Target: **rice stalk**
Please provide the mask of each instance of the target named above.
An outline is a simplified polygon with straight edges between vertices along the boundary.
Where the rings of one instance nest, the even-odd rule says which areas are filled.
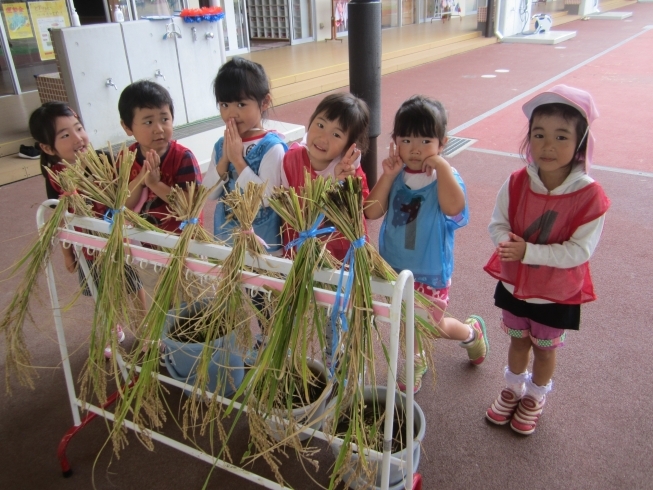
[[[6,392],[11,395],[11,379],[14,374],[20,385],[34,389],[34,377],[38,375],[31,364],[31,356],[27,347],[24,335],[24,326],[26,319],[32,319],[29,312],[30,300],[35,294],[36,285],[45,266],[50,259],[59,229],[63,225],[66,211],[69,210],[76,214],[91,215],[90,208],[81,196],[77,193],[69,171],[64,170],[58,173],[54,173],[47,169],[50,174],[63,191],[58,203],[53,212],[39,232],[38,237],[25,254],[12,268],[9,277],[13,277],[22,272],[23,276],[8,307],[4,310],[0,326],[0,331],[5,335],[6,347],[5,364]]]

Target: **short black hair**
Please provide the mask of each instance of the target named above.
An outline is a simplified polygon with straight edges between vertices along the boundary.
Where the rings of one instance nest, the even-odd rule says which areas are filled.
[[[437,138],[442,146],[443,145],[447,130],[447,116],[446,111],[442,103],[434,99],[421,95],[414,95],[402,103],[395,116],[392,137],[393,139],[399,136]]]
[[[309,127],[317,116],[323,113],[325,118],[330,121],[337,121],[342,128],[348,135],[348,140],[344,150],[348,150],[354,142],[363,155],[368,148],[369,142],[368,130],[370,117],[368,105],[361,99],[347,92],[342,92],[328,95],[320,102],[311,116],[309,122]]]
[[[588,121],[578,109],[570,105],[562,103],[551,103],[538,106],[533,110],[529,122],[528,131],[520,147],[520,153],[524,159],[529,157],[531,149],[530,144],[531,131],[533,126],[534,117],[546,116],[557,116],[574,125],[576,132],[576,151],[570,163],[575,164],[585,162],[585,158],[587,146],[587,141]]]
[[[149,108],[151,109],[162,108],[167,105],[174,120],[174,109],[172,97],[166,88],[154,82],[147,80],[140,80],[129,85],[123,90],[119,98],[118,107],[120,118],[127,127],[131,130],[135,109]]]
[[[216,103],[225,102],[234,102],[246,99],[255,100],[260,107],[265,99],[270,93],[270,86],[268,78],[262,65],[258,63],[239,57],[235,57],[220,67],[214,81],[213,86]]]

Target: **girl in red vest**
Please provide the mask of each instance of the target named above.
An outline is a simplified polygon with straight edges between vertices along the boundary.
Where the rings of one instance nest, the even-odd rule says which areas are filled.
[[[522,145],[522,154],[527,156],[528,165],[512,174],[499,191],[489,230],[496,249],[484,270],[499,280],[495,293],[495,305],[502,309],[502,327],[511,339],[505,371],[506,386],[485,414],[490,422],[500,425],[509,424],[514,431],[526,435],[533,434],[552,384],[557,347],[563,346],[566,330],[578,330],[580,321],[580,305],[595,299],[588,261],[599,242],[609,201],[599,184],[588,176],[594,141],[589,127],[598,114],[590,93],[563,85],[558,85],[525,103],[523,110],[529,121],[528,133]],[[527,369],[532,350],[534,358],[531,374]]]
[[[351,175],[362,178],[363,199],[367,198],[369,191],[365,174],[360,165],[361,154],[367,149],[368,141],[369,110],[365,102],[349,93],[337,93],[325,97],[318,105],[310,119],[306,135],[301,144],[293,144],[284,157],[281,178],[284,187],[298,189],[304,186],[305,172],[309,172],[312,179],[322,176],[326,178],[331,177],[339,181]],[[335,258],[342,261],[350,246],[350,242],[337,233],[328,238],[327,248]],[[287,244],[297,236],[286,230],[284,234],[284,244]]]

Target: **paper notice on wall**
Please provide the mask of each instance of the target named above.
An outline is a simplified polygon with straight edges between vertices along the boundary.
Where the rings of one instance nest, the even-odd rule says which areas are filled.
[[[65,0],[54,0],[50,1],[40,1],[28,3],[32,23],[36,37],[41,61],[56,59],[50,35],[49,29],[54,28],[62,28],[70,26],[70,22],[65,2]]]
[[[8,37],[14,40],[19,39],[32,38],[33,34],[28,12],[27,7],[25,3],[4,3],[2,6],[4,13],[6,22],[8,29]]]

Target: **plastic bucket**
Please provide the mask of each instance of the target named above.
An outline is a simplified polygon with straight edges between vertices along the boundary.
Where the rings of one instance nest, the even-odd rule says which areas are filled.
[[[179,318],[191,318],[198,315],[206,305],[208,301],[198,301],[191,304],[182,303],[180,310],[170,310],[167,315],[161,340],[164,346],[163,358],[167,369],[172,378],[190,385],[194,384],[200,356],[204,347],[204,343],[190,343],[178,342],[169,336]],[[209,368],[209,381],[206,389],[211,392],[216,392],[222,396],[231,396],[241,384],[244,376],[244,366],[242,354],[236,350],[236,335],[232,333],[228,336],[219,338],[213,341],[212,346],[214,350]],[[184,391],[189,394],[189,389]]]
[[[417,473],[421,451],[421,443],[425,437],[426,421],[423,411],[415,401],[413,407],[414,431],[413,454],[413,473]],[[390,462],[389,490],[396,490],[404,488],[404,482],[406,475],[403,468],[391,463]],[[383,386],[377,386],[374,391],[373,387],[367,385],[364,389],[364,400],[369,403],[379,399],[379,405],[384,405],[387,391],[387,388]],[[356,489],[369,488],[369,482],[358,478],[353,478],[351,472],[347,472],[343,479],[350,489]],[[406,407],[406,395],[396,390],[395,397],[395,407]],[[380,462],[371,464],[377,464],[375,489],[381,489],[381,483],[382,469]],[[391,455],[397,459],[406,460],[407,452],[405,448],[402,450]],[[331,447],[333,454],[337,457],[340,451],[340,444],[331,443]],[[351,458],[354,463],[359,457],[354,453]]]

